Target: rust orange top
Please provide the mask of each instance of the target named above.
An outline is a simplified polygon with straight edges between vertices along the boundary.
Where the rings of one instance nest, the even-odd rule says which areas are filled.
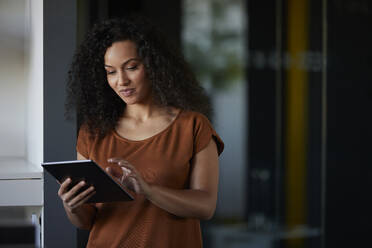
[[[190,162],[194,155],[206,147],[213,137],[218,147],[218,154],[222,153],[224,145],[207,118],[200,113],[182,110],[167,128],[151,137],[140,141],[129,140],[120,136],[114,131],[108,134],[100,141],[96,139],[90,140],[89,135],[84,128],[80,128],[77,144],[77,151],[85,157],[93,160],[103,168],[109,166],[107,159],[113,157],[121,157],[136,167],[148,183],[164,186],[175,189],[189,189],[190,172],[191,168]],[[202,247],[200,224],[198,219],[178,217],[156,206],[142,196],[133,193],[135,201],[125,202],[99,203],[95,204],[97,211],[90,234],[87,247],[119,247],[138,248],[143,247],[160,248],[175,247],[179,248],[186,247]]]

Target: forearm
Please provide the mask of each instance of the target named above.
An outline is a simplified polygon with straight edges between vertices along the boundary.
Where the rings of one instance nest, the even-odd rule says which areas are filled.
[[[190,189],[174,189],[156,185],[151,185],[144,180],[140,172],[132,165],[127,161],[121,158],[109,158],[107,162],[115,164],[120,167],[122,174],[117,175],[111,170],[107,170],[114,176],[125,186],[133,190],[138,194],[142,194],[155,205],[170,213],[180,217],[203,219],[203,220],[210,219],[213,215],[215,211],[217,198],[218,186],[218,156],[215,142],[211,140],[206,148],[198,152],[192,160],[191,165],[192,170],[189,180],[189,185]]]
[[[177,190],[160,186],[152,185],[148,194],[146,194],[146,198],[154,204],[170,213],[180,217],[184,217],[201,219],[205,220],[210,219],[213,215],[215,210],[216,204],[216,197],[210,193],[200,190],[187,189],[183,190]]]
[[[70,210],[64,205],[65,210],[68,217],[71,223],[77,227],[81,229],[83,229],[90,230],[92,226],[94,218],[96,213],[96,209],[92,206],[88,204],[84,204],[79,207],[75,209],[74,210],[73,212]]]

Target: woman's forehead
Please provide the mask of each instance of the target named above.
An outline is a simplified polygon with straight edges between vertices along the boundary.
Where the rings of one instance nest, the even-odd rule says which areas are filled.
[[[115,63],[113,64],[121,63],[134,58],[138,58],[137,49],[137,47],[135,43],[131,41],[127,40],[123,41],[114,42],[108,49],[107,49],[104,57],[105,63]]]

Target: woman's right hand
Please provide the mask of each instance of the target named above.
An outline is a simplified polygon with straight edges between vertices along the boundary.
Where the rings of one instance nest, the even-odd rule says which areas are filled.
[[[87,202],[95,193],[94,187],[92,186],[81,192],[80,192],[83,187],[87,184],[83,181],[82,181],[78,183],[73,187],[69,190],[68,189],[71,182],[71,178],[68,178],[61,184],[59,190],[58,189],[58,194],[62,201],[66,209],[73,213],[83,204]]]

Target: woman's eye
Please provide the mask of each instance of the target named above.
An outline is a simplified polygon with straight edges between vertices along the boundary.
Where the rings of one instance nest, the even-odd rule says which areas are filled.
[[[132,66],[129,66],[125,69],[129,70],[133,70],[137,69],[138,66],[136,65]]]
[[[115,73],[115,71],[106,71],[107,75],[111,75]]]

